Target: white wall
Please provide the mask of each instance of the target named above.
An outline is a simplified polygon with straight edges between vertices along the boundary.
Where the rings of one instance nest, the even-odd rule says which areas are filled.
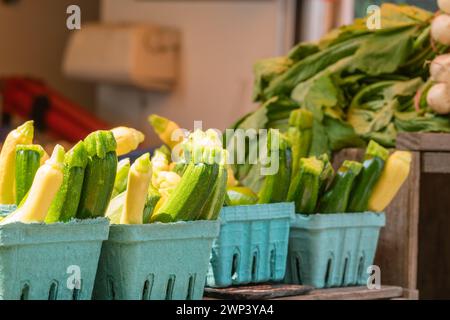
[[[66,41],[70,33],[66,26],[67,15],[66,10],[70,4],[78,4],[82,9],[82,23],[98,19],[99,9],[99,1],[87,0],[48,0],[30,1],[19,1],[12,5],[7,5],[0,1],[0,76],[22,75],[36,77],[43,80],[69,98],[87,108],[93,108],[95,104],[95,89],[92,85],[64,77],[61,71],[61,63]]]
[[[100,115],[113,122],[137,126],[146,132],[150,138],[147,144],[155,145],[159,143],[152,134],[146,120],[147,115],[151,113],[161,114],[177,121],[186,128],[192,129],[194,120],[202,120],[205,127],[226,128],[241,116],[256,107],[251,101],[251,96],[253,83],[252,66],[257,59],[283,54],[292,46],[294,9],[292,0],[224,1],[145,1],[123,0],[102,0],[101,15],[103,21],[110,22],[136,21],[141,22],[157,23],[162,25],[178,27],[182,33],[182,53],[179,83],[172,93],[148,93],[129,88],[107,85],[101,85],[98,92]]]

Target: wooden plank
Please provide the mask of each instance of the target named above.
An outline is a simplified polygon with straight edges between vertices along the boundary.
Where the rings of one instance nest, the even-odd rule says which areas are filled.
[[[345,160],[352,160],[361,161],[363,158],[365,150],[363,149],[359,149],[351,148],[349,149],[344,149],[333,155],[333,166],[335,170],[337,170]]]
[[[450,279],[449,275],[450,265],[450,234],[449,230],[450,222],[450,203],[449,199],[450,191],[450,175],[446,174],[424,174],[422,177],[422,186],[420,199],[421,203],[421,211],[419,227],[420,240],[419,245],[418,274],[418,287],[420,291],[420,297],[424,299],[448,299],[450,296]]]
[[[205,288],[205,296],[209,298],[240,300],[262,300],[293,296],[303,295],[313,290],[313,287],[309,286],[282,284],[265,284],[261,285],[244,286],[225,288]]]
[[[419,208],[420,184],[421,156],[419,152],[413,152],[413,161],[410,175],[404,185],[386,211],[386,226],[381,230],[377,253],[374,263],[380,267],[382,282],[388,285],[399,286],[412,290],[417,290],[417,262],[418,230]],[[334,155],[333,160],[333,166],[337,169],[344,160],[356,160],[361,161],[364,153],[363,149],[344,149]]]
[[[424,152],[423,155],[422,165],[423,169],[422,169],[424,173],[439,173],[450,174],[450,153],[438,152]]]
[[[419,290],[405,289],[403,291],[403,295],[401,299],[410,300],[418,300],[419,298]]]
[[[446,133],[400,133],[397,137],[397,141],[396,145],[397,149],[405,150],[418,151],[439,151],[450,152],[450,134]]]
[[[289,297],[274,300],[377,300],[398,298],[402,297],[403,292],[403,288],[394,286],[382,286],[381,289],[369,289],[366,287],[356,287],[340,288],[322,289],[314,290],[307,294],[306,295]]]
[[[411,170],[409,177],[399,192],[386,211],[386,226],[381,231],[375,262],[381,269],[381,276],[382,282],[388,285],[400,286],[407,289],[413,290],[417,290],[417,268],[418,246],[418,231],[421,167],[420,162],[421,156],[419,152],[412,152],[413,156]]]

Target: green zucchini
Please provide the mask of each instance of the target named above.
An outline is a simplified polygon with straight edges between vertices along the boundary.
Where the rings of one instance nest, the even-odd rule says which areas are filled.
[[[147,197],[146,203],[144,208],[143,221],[144,224],[150,223],[150,219],[158,202],[161,198],[161,195],[156,188],[155,188],[150,184],[148,192]]]
[[[197,220],[216,220],[220,213],[220,211],[223,206],[227,189],[228,171],[225,165],[220,165],[219,172],[218,176],[211,193],[208,198],[202,209],[200,214]]]
[[[178,185],[173,191],[163,206],[152,216],[151,221],[154,222],[163,222],[186,221],[196,219],[210,192],[217,178],[219,169],[219,165],[215,164],[197,163],[191,162],[185,172]]]
[[[182,177],[187,168],[188,164],[186,162],[182,161],[176,163],[172,171],[176,173],[181,177]]]
[[[129,158],[125,158],[118,163],[117,168],[113,191],[111,198],[115,197],[119,194],[123,192],[127,189],[128,174],[131,166],[130,164],[130,160]]]
[[[16,145],[15,168],[15,201],[18,206],[22,200],[28,192],[33,182],[36,173],[40,166],[40,162],[41,158],[44,154],[43,148],[39,145]]]
[[[381,175],[386,161],[389,155],[389,151],[372,140],[369,144],[366,152],[361,172],[357,178],[351,193],[351,198],[348,209],[349,212],[365,212],[368,208],[368,202],[371,196],[374,187]]]
[[[225,193],[224,206],[229,206],[233,205],[230,203],[232,203],[229,195],[229,191],[227,191],[226,195]],[[257,202],[257,197],[256,200],[253,204]]]
[[[320,176],[320,185],[319,194],[321,195],[327,188],[333,179],[335,173],[329,158],[328,154],[324,154],[320,156],[319,155],[318,159],[324,162],[324,168]]]
[[[72,219],[76,216],[84,180],[85,170],[88,160],[88,156],[83,142],[78,142],[70,151],[66,153],[64,161],[64,172],[63,183],[51,205],[45,220],[45,223],[66,222]]]
[[[346,160],[338,170],[330,186],[320,200],[318,212],[321,213],[342,213],[346,212],[351,191],[355,180],[361,171],[362,167],[361,163],[354,161],[350,161]]]
[[[104,216],[110,200],[114,186],[117,167],[116,142],[111,131],[98,131],[89,135],[84,141],[89,158],[87,163],[80,201],[77,212],[77,218],[82,219],[86,219]]]
[[[274,174],[265,176],[262,186],[258,194],[258,203],[263,204],[285,202],[288,194],[290,179],[290,171],[287,154],[288,150],[288,144],[284,137],[276,130],[271,129],[269,132],[268,141],[268,147],[270,158],[271,160],[273,155],[272,144],[275,138],[278,142],[278,147],[275,156],[278,156],[278,170]],[[271,162],[269,166],[274,165]]]
[[[287,135],[291,146],[292,152],[292,176],[295,176],[298,172],[300,164],[300,160],[308,156],[312,140],[313,116],[311,112],[305,109],[298,109],[294,110],[290,113],[289,126]]]
[[[314,213],[318,202],[320,185],[320,178],[324,165],[323,161],[320,160],[315,157],[301,159],[299,171],[290,187],[287,200],[290,202],[295,202],[296,213],[308,214]]]

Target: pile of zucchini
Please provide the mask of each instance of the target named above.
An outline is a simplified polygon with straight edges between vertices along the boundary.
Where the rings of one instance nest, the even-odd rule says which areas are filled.
[[[114,129],[93,132],[67,152],[57,144],[50,158],[41,146],[32,144],[34,136],[33,122],[29,121],[11,132],[6,139],[0,155],[0,204],[16,205],[17,209],[2,220],[1,224],[16,222],[30,223],[35,222],[55,223],[69,221],[73,219],[89,219],[106,216],[114,224],[140,224],[158,222],[173,222],[183,220],[213,220],[217,218],[225,200],[228,177],[228,169],[225,163],[227,155],[216,132],[212,130],[204,132],[200,130],[180,138],[182,149],[179,161],[172,163],[172,150],[165,146],[155,151],[152,159],[149,153],[144,154],[131,164],[128,158],[118,162],[118,156],[136,149],[143,140],[143,134],[133,128],[119,127]],[[168,126],[157,120],[158,128],[178,129],[174,123]],[[170,148],[176,146],[169,143]]]
[[[96,218],[104,215],[112,194],[117,164],[116,139],[112,131],[98,131],[91,134],[66,153],[62,146],[56,145],[50,159],[41,146],[32,144],[34,132],[33,122],[29,121],[9,134],[2,149],[0,156],[1,167],[0,180],[10,182],[1,186],[0,192],[3,196],[2,204],[16,204],[18,208],[1,222],[4,224],[14,222],[44,222],[48,223],[65,222],[75,218],[82,219]]]
[[[223,142],[217,139],[211,129],[205,132],[198,131],[188,136],[180,145],[184,156],[176,163],[170,163],[168,147],[164,147],[156,151],[153,161],[155,163],[154,174],[166,170],[172,171],[172,174],[179,175],[182,182],[171,196],[174,201],[170,202],[158,209],[151,219],[162,222],[189,219],[196,219],[195,213],[202,212],[198,218],[203,219],[216,219],[224,196],[223,205],[230,206],[291,202],[295,203],[296,212],[304,214],[327,213],[362,212],[369,211],[382,212],[390,203],[408,176],[410,168],[411,156],[409,152],[396,151],[392,153],[374,141],[369,142],[362,162],[345,160],[335,172],[328,154],[324,154],[318,157],[308,157],[313,147],[313,113],[305,109],[298,109],[290,112],[288,132],[282,133],[274,129],[269,129],[265,143],[269,160],[248,166],[258,166],[258,170],[271,168],[273,160],[277,161],[278,169],[273,173],[260,176],[258,181],[248,180],[236,181],[232,169],[225,164],[205,166],[204,149],[193,148],[194,145],[213,146],[221,150]],[[172,139],[177,140],[181,136],[176,134],[179,127],[176,123],[160,116],[152,115],[149,120],[162,141],[169,146],[173,146]],[[206,197],[209,190],[213,190],[206,203],[198,200]],[[209,179],[215,181],[214,185],[208,184]],[[191,161],[194,153],[198,161]],[[193,139],[203,143],[193,143]],[[211,151],[205,153],[210,156]]]
[[[156,150],[150,163],[148,154],[141,157],[130,167],[128,159],[123,160],[119,165],[114,188],[118,194],[111,202],[106,215],[112,223],[141,224],[159,222],[166,223],[180,221],[205,220],[216,220],[224,203],[228,176],[228,172],[225,165],[226,153],[216,132],[212,130],[205,131],[197,130],[185,138],[180,144],[182,152],[176,162],[172,162],[172,153],[168,144]],[[144,161],[148,164],[147,176],[141,178],[143,188],[138,189],[132,179],[137,173],[132,173],[136,163]],[[140,203],[139,207],[130,214],[131,201]],[[163,133],[162,136],[171,136]],[[157,124],[161,126],[161,121]]]

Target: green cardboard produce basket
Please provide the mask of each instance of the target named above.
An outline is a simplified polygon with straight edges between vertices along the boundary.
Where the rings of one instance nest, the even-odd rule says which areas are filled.
[[[373,264],[380,230],[385,224],[385,213],[366,212],[364,213],[325,214],[304,215],[296,214],[291,226],[287,271],[285,282],[295,284],[311,285],[317,288],[340,287],[359,285],[365,285],[368,279],[367,268]]]
[[[204,289],[212,242],[219,232],[219,221],[193,221],[167,224],[160,223],[143,225],[111,225],[109,239],[103,244],[97,277],[95,284],[93,298],[100,300],[197,300],[202,298]]]
[[[44,224],[33,224],[13,223],[0,226],[0,300],[87,300],[91,299],[102,241],[108,239],[109,223],[107,219],[102,218],[93,220],[75,220],[68,223]],[[8,210],[1,210],[4,215]]]
[[[233,285],[282,281],[285,275],[288,246],[290,222],[295,212],[295,207],[293,203],[277,203],[273,204],[267,204],[243,206],[226,207],[222,209],[219,219],[221,223],[220,235],[213,243],[210,265],[207,278],[207,286],[212,287],[227,287]]]

